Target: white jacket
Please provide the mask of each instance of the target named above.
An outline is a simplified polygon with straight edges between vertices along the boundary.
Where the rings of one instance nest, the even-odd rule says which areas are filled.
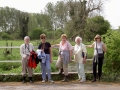
[[[73,50],[74,58],[74,62],[82,63],[83,57],[82,56],[82,52],[86,53],[85,54],[86,57],[87,49],[86,51],[86,47],[82,42],[79,46],[77,43],[74,47],[74,52]]]
[[[20,54],[22,58],[24,58],[28,55],[30,55],[30,52],[34,50],[34,47],[32,43],[29,43],[29,46],[26,47],[25,44],[22,44],[20,47]],[[28,51],[28,49],[29,49],[29,50]]]

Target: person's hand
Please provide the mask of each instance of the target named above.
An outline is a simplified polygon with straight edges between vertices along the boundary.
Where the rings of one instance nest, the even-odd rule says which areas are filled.
[[[71,56],[69,60],[71,63],[72,59]]]
[[[50,63],[52,63],[52,59],[50,59]]]
[[[52,45],[51,48],[55,47],[55,45]]]
[[[25,58],[28,59],[29,59],[29,55],[27,54]]]
[[[86,59],[83,59],[82,61],[83,65],[86,61]]]
[[[43,52],[44,52],[44,49],[40,50]]]

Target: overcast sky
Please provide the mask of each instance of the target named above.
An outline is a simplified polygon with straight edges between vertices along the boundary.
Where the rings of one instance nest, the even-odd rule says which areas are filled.
[[[22,11],[34,13],[40,13],[42,9],[43,11],[44,9],[44,8],[48,2],[51,2],[56,3],[58,1],[63,1],[61,0],[0,0],[0,7],[4,7],[6,6],[10,7],[15,8]],[[105,19],[109,21],[112,26],[112,28],[117,29],[118,27],[119,25],[120,27],[120,12],[119,8],[120,4],[120,0],[109,0],[109,1],[105,3],[104,10],[103,14],[102,14],[105,18]]]

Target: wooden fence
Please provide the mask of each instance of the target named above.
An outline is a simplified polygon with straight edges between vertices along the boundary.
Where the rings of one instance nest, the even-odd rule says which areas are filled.
[[[91,63],[92,59],[87,59],[85,66],[85,72],[89,73],[90,72],[92,71],[92,61]],[[70,72],[76,72],[76,66],[73,60],[72,61],[69,65],[68,67]],[[11,49],[12,50],[13,49],[17,49],[21,47],[19,46],[1,46],[0,49]],[[5,63],[12,63],[10,62],[15,63],[19,62],[20,64],[21,60],[0,60],[0,63],[4,62]],[[56,62],[56,60],[53,60],[53,62]],[[53,48],[57,48],[59,47],[55,47]],[[35,48],[37,49],[36,45]]]

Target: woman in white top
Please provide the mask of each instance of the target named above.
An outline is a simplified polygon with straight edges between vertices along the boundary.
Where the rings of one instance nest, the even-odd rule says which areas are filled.
[[[84,65],[86,61],[86,55],[87,51],[85,46],[82,42],[81,44],[82,40],[82,38],[78,37],[76,37],[75,40],[76,43],[74,47],[74,62],[76,63],[78,74],[79,79],[77,79],[81,81],[79,82],[85,82],[86,80],[86,78],[84,70]],[[82,52],[84,52],[84,56],[83,58]]]
[[[94,77],[92,81],[93,82],[97,81],[96,80],[96,76],[97,64],[98,66],[98,79],[100,82],[100,78],[102,74],[102,68],[104,56],[105,51],[106,53],[106,48],[105,44],[101,41],[101,36],[98,34],[97,34],[94,39],[95,43],[94,41],[92,45],[88,45],[87,47],[91,47],[92,48],[93,47],[94,48],[94,52],[93,65],[93,77]]]

